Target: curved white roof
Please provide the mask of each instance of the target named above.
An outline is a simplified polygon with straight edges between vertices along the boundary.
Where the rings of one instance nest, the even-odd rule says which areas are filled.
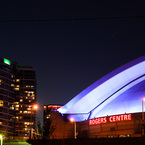
[[[68,118],[69,117],[73,116],[74,117],[76,121],[82,121],[86,119],[87,119],[109,115],[120,114],[137,112],[141,112],[141,99],[143,96],[145,91],[145,87],[143,87],[145,83],[144,81],[145,79],[145,56],[143,56],[139,58],[128,63],[113,71],[94,83],[79,94],[58,110],[60,113],[64,114],[68,114]],[[136,104],[132,103],[133,104],[128,104],[125,108],[124,105],[130,102],[130,100],[135,100]],[[134,91],[134,87],[139,89],[139,92],[131,93]],[[125,102],[120,102],[119,100],[125,98],[123,97],[127,98]],[[142,89],[142,93],[135,97],[134,95],[140,92],[141,92]],[[134,96],[134,98],[131,97]],[[117,106],[115,105],[118,104]],[[117,108],[114,107],[116,106]]]

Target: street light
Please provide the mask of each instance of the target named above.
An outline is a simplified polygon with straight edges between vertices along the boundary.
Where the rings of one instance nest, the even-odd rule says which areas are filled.
[[[34,110],[37,110],[38,109],[38,105],[36,103],[33,107]]]
[[[3,144],[3,137],[4,136],[0,135],[1,143],[1,145]]]
[[[144,136],[144,105],[145,97],[143,98],[142,99],[142,136]]]
[[[70,122],[73,122],[74,124],[74,139],[76,139],[76,123],[74,118],[70,118]]]

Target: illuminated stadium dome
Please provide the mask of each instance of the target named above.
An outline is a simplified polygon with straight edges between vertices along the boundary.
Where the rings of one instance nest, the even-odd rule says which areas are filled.
[[[113,115],[129,113],[135,113],[142,112],[142,99],[145,95],[145,56],[143,56],[126,64],[108,74],[100,79],[84,90],[67,103],[67,104],[57,110],[62,114],[67,114],[68,118],[73,117],[75,118],[75,121],[82,121],[94,118]]]

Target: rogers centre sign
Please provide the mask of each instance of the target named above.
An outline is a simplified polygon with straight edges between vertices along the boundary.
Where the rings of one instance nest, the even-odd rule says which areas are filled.
[[[95,125],[103,123],[112,122],[123,121],[127,121],[131,120],[131,114],[126,114],[122,115],[117,115],[108,117],[104,117],[92,119],[89,120],[89,125]]]

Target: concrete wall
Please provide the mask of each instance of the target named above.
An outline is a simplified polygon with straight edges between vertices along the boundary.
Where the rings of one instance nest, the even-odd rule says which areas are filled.
[[[89,121],[88,120],[81,122],[79,122],[77,126],[78,126],[78,137],[81,138],[87,138],[85,137],[92,138],[110,137],[124,137],[122,136],[130,137],[128,136],[134,137],[138,137],[142,136],[142,114],[140,113],[134,113],[136,114],[131,114],[131,120],[123,121],[109,122],[109,121],[106,123],[102,123],[95,125],[89,125]],[[109,116],[107,119],[108,120]]]
[[[81,122],[76,122],[76,130],[77,138],[99,138],[106,137],[110,138],[117,137],[141,137],[142,135],[142,114],[140,113],[133,113],[135,114],[131,114],[131,118],[130,120],[126,120],[113,122],[106,121],[106,123],[101,123],[93,125],[89,125],[89,120],[88,120]],[[56,111],[52,111],[51,114],[52,123],[51,124],[51,130],[55,129],[54,130],[50,136],[50,139],[61,139],[74,138],[74,123],[68,122],[70,121],[65,122],[63,119],[62,115],[58,112]],[[107,118],[107,120],[109,120],[109,116],[105,118]]]
[[[50,130],[53,130],[54,127],[54,130],[52,134],[50,135],[50,139],[57,139],[70,138],[74,138],[74,124],[68,121],[66,122],[64,121],[62,116],[59,112],[55,111],[51,111],[51,118],[52,122],[50,128]]]

